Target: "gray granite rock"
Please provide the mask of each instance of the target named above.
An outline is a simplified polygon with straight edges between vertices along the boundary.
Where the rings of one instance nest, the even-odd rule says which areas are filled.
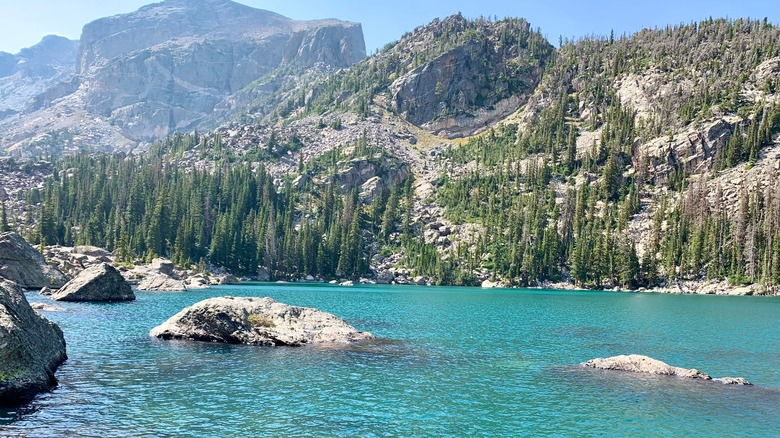
[[[51,296],[54,301],[102,301],[106,302],[135,300],[135,296],[129,284],[115,268],[109,264],[103,263],[86,269]]]
[[[621,355],[612,357],[593,359],[581,364],[583,366],[598,369],[658,375],[674,376],[688,378],[704,380],[712,380],[719,383],[732,384],[751,385],[745,378],[731,378],[713,379],[710,375],[695,369],[688,369],[671,366],[661,361],[646,356],[638,355]]]
[[[202,301],[183,310],[150,332],[151,336],[164,339],[178,339],[209,342],[274,346],[300,346],[306,344],[325,344],[357,342],[374,338],[370,333],[360,332],[336,316],[316,309],[292,306],[277,302],[270,298],[245,298],[221,297]]]
[[[143,279],[138,286],[138,290],[151,291],[169,292],[182,291],[186,291],[187,289],[185,282],[181,280],[175,279],[168,275],[160,273],[156,274],[152,274]]]
[[[61,330],[56,325],[38,314],[32,309],[18,285],[6,280],[0,280],[0,404],[15,404],[32,399],[37,393],[49,390],[56,384],[55,371],[67,358],[65,341]]]
[[[67,282],[67,278],[56,268],[47,264],[42,255],[18,234],[14,232],[0,233],[0,276],[16,283],[25,289],[59,288]]]

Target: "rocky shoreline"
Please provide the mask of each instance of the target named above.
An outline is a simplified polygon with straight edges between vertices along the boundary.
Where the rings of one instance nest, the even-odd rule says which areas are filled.
[[[638,293],[650,293],[684,295],[707,295],[730,296],[754,296],[775,297],[780,296],[780,289],[776,288],[767,288],[761,285],[738,286],[730,285],[725,281],[686,281],[672,285],[650,288],[628,289],[615,288],[609,289],[603,289],[604,291]],[[598,289],[583,289],[571,283],[565,282],[560,282],[556,283],[544,283],[540,288],[555,290],[580,290],[585,291]]]

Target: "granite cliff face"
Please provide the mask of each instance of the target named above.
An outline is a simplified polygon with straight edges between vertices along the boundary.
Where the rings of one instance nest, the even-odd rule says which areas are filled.
[[[72,59],[72,68],[77,74],[75,81],[65,81],[49,88],[49,95],[24,108],[25,116],[12,123],[0,123],[0,146],[4,149],[23,149],[32,153],[52,150],[58,151],[88,147],[103,149],[127,149],[138,143],[154,141],[177,130],[214,127],[240,109],[224,102],[256,81],[275,73],[271,81],[285,81],[286,75],[279,73],[310,69],[325,71],[349,66],[365,58],[365,45],[360,24],[331,20],[295,21],[274,13],[249,7],[227,0],[169,0],[144,7],[133,13],[100,19],[84,26],[78,59]],[[0,58],[0,71],[8,70],[6,58]]]
[[[0,119],[10,117],[30,107],[35,107],[50,99],[51,95],[46,91],[52,88],[59,89],[63,87],[59,84],[70,84],[76,69],[75,65],[77,57],[79,43],[62,37],[50,35],[43,38],[41,42],[34,46],[22,50],[16,55],[0,52]]]
[[[445,137],[458,137],[471,134],[493,124],[514,112],[527,102],[528,98],[541,80],[543,68],[553,49],[546,41],[537,43],[538,47],[534,46],[534,34],[527,22],[507,20],[499,23],[477,23],[480,32],[467,37],[454,47],[397,79],[390,87],[393,109],[404,116],[408,121]],[[471,24],[460,15],[455,15],[440,22],[436,21],[422,29],[414,39],[425,39],[428,32],[439,38],[444,31],[460,32],[466,35]],[[498,38],[516,31],[517,37],[503,41]]]

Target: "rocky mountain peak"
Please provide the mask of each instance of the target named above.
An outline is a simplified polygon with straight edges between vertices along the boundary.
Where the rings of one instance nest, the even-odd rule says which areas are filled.
[[[27,84],[24,96],[15,97],[5,112],[0,106],[0,148],[7,150],[65,151],[85,148],[100,149],[122,149],[157,140],[175,131],[213,128],[243,108],[233,104],[236,95],[264,77],[275,82],[257,93],[271,93],[293,74],[302,70],[327,71],[347,67],[365,58],[367,52],[360,24],[334,20],[296,21],[278,14],[227,0],[167,0],[143,7],[134,12],[98,19],[84,26],[77,59],[69,52],[61,50],[62,41],[53,36],[30,50],[31,54],[59,53],[64,61],[70,60],[71,72],[57,83]],[[0,79],[16,72],[17,59],[0,54]],[[12,78],[7,81],[7,93],[0,87],[0,95],[17,93],[18,81]]]
[[[0,52],[0,77],[10,76],[18,72],[28,76],[48,76],[52,74],[54,69],[73,69],[78,51],[79,43],[57,35],[48,35],[35,45],[28,48],[24,48],[16,55]]]
[[[291,32],[293,20],[272,12],[253,8],[227,0],[168,0],[163,2],[145,6],[134,12],[99,19],[87,24],[82,31],[82,49],[79,59],[79,72],[87,72],[91,66],[102,63],[134,51],[148,49],[161,44],[176,44],[176,40],[187,39],[227,38],[256,39],[280,33]]]

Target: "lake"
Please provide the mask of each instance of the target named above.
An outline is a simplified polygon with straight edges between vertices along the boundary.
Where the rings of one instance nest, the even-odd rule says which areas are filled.
[[[60,387],[21,409],[0,411],[0,435],[5,436],[186,437],[285,436],[556,436],[776,436],[780,431],[780,307],[779,298],[695,296],[629,293],[528,290],[488,290],[464,288],[256,284],[215,288],[187,293],[138,293],[136,302],[111,304],[56,303],[67,310],[45,314],[64,330],[70,359],[57,371]],[[343,348],[272,348],[162,341],[148,337],[148,331],[185,307],[207,298],[226,295],[270,297],[285,303],[316,308],[336,314],[360,330],[373,332],[382,341]],[[591,358],[633,353],[647,355],[676,366],[699,369],[715,376],[746,376],[756,387],[737,387],[712,383],[584,369],[575,365]],[[30,292],[30,301],[48,302],[46,298]]]

